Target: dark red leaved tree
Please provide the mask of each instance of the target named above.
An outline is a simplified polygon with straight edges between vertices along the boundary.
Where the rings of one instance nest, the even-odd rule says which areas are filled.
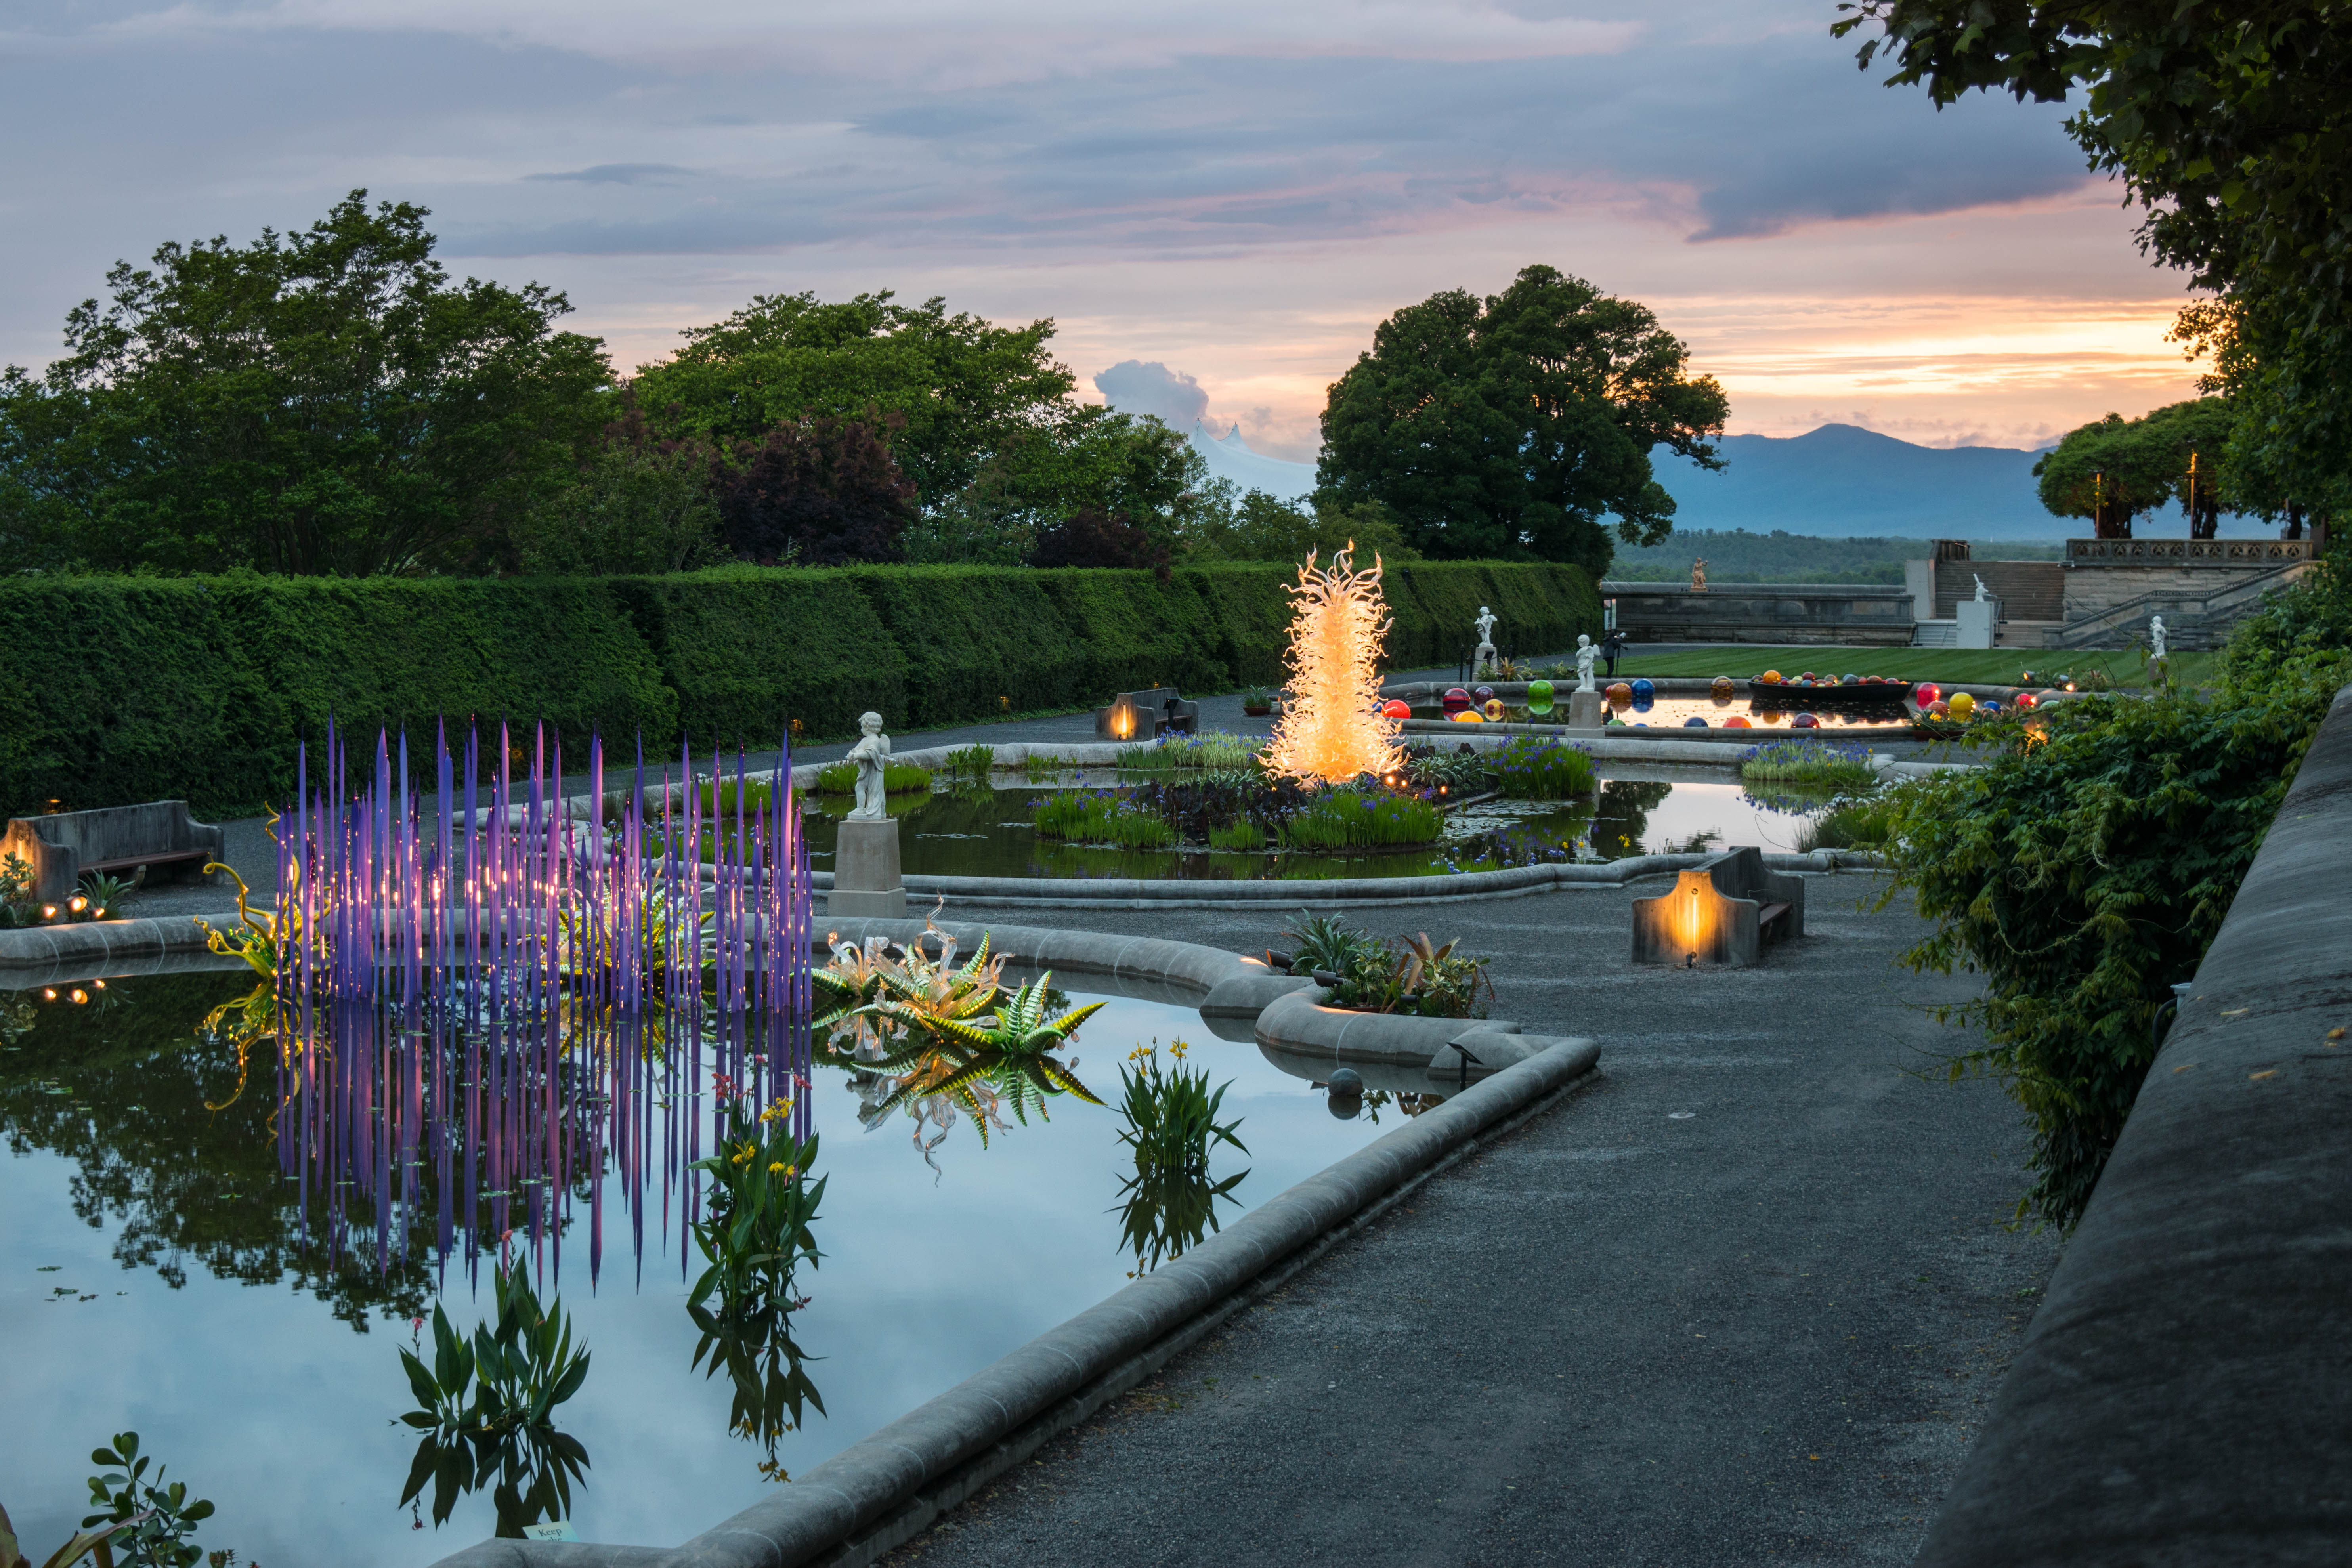
[[[1152,569],[1163,582],[1169,577],[1170,550],[1132,521],[1127,513],[1088,509],[1038,534],[1029,564],[1038,567],[1066,567]]]
[[[893,414],[877,430],[873,423],[824,416],[779,425],[760,444],[740,443],[715,472],[723,538],[732,553],[761,564],[774,564],[789,560],[810,566],[901,560],[900,536],[918,517],[916,490],[897,467],[883,431],[895,432],[904,419]]]

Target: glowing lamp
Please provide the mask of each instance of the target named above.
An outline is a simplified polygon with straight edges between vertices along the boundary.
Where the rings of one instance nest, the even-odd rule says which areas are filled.
[[[68,908],[74,915],[85,912],[89,907],[88,897],[77,894],[68,900]]]
[[[52,988],[44,988],[42,994],[44,1000],[50,1001],[56,1000],[58,996],[57,991]]]
[[[1545,679],[1538,679],[1530,682],[1527,695],[1528,707],[1533,714],[1549,713],[1554,704],[1555,689],[1551,681]]]
[[[1138,730],[1137,711],[1131,703],[1123,700],[1114,705],[1109,715],[1108,727],[1113,739],[1122,741],[1132,740]]]
[[[42,917],[45,921],[56,919],[58,911],[58,906],[51,904],[44,904],[42,908]]]
[[[1462,712],[1471,705],[1470,692],[1462,688],[1456,687],[1448,689],[1442,698],[1441,704],[1445,713],[1451,716]]]
[[[1483,710],[1487,721],[1498,722],[1503,721],[1506,716],[1506,706],[1499,698],[1489,697],[1483,704]]]
[[[1943,696],[1940,687],[1936,682],[1919,682],[1914,689],[1913,695],[1915,701],[1924,707],[1938,701]]]
[[[1465,709],[1452,715],[1453,721],[1469,723],[1485,723],[1485,716],[1477,710]]]
[[[1391,699],[1382,704],[1381,716],[1391,720],[1403,720],[1412,717],[1411,706],[1402,700]]]
[[[84,989],[75,988],[70,993],[70,1001],[78,1005],[86,1005],[89,1000],[89,994]]]
[[[1759,678],[1761,683],[1768,685],[1780,685],[1783,679],[1782,674],[1776,669],[1768,669]]]
[[[1809,729],[1820,727],[1821,721],[1818,716],[1809,711],[1801,711],[1794,715],[1790,721],[1791,729]]]
[[[1948,710],[1953,719],[1965,721],[1971,716],[1976,706],[1976,700],[1968,691],[1954,693],[1948,700]]]

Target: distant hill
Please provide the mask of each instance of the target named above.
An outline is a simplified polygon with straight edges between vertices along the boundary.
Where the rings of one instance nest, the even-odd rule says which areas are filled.
[[[2053,541],[2088,532],[2087,521],[2054,517],[2042,507],[2032,470],[2041,452],[1993,447],[1926,447],[1847,424],[1828,424],[1796,437],[1735,435],[1719,443],[1728,469],[1711,474],[1663,452],[1653,454],[1657,479],[1677,500],[1676,531],[1745,531],[1828,537],[1862,536]],[[2140,521],[2138,531],[2157,536],[2186,535],[2186,518],[2170,509]],[[2224,517],[2223,532],[2246,537],[2275,528],[2258,520]]]
[[[1720,442],[1727,470],[1710,474],[1661,449],[1653,456],[1657,479],[1676,500],[1675,531],[1790,534],[1820,538],[1939,538],[2053,542],[2088,531],[2087,521],[2054,518],[2042,507],[2032,469],[2041,451],[1991,447],[1927,447],[1850,425],[1832,423],[1791,438],[1739,434]],[[1306,496],[1314,487],[1315,468],[1252,452],[1235,426],[1216,437],[1197,424],[1191,437],[1215,475],[1288,499]],[[2186,520],[2174,509],[2140,520],[2139,531],[2156,536],[2186,535]],[[2244,538],[2275,530],[2258,520],[2224,516],[2222,532]]]

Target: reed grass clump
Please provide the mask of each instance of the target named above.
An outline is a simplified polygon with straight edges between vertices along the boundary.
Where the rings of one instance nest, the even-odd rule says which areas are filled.
[[[1770,742],[1749,749],[1740,756],[1742,779],[1812,784],[1838,788],[1867,789],[1874,786],[1877,776],[1869,764],[1867,748],[1856,743],[1796,741],[1792,739]]]
[[[1077,842],[1110,844],[1131,848],[1165,848],[1181,842],[1178,830],[1162,817],[1108,791],[1069,790],[1055,793],[1036,803],[1033,808],[1032,826],[1039,837]]]
[[[1549,800],[1580,798],[1592,793],[1598,782],[1592,758],[1588,750],[1549,737],[1518,736],[1484,760],[1500,793],[1507,797]]]
[[[1434,843],[1443,837],[1444,817],[1435,803],[1417,795],[1336,787],[1316,793],[1280,826],[1281,843],[1285,848],[1326,850],[1360,847],[1409,847]]]
[[[890,762],[884,764],[883,780],[886,794],[908,794],[929,791],[933,774],[928,770],[916,764]],[[854,795],[856,780],[856,765],[847,761],[824,766],[817,776],[814,793],[821,795]]]
[[[1168,734],[1152,742],[1123,748],[1118,765],[1127,770],[1161,772],[1190,769],[1230,771],[1249,766],[1257,759],[1257,743],[1249,738],[1214,731],[1192,735]]]

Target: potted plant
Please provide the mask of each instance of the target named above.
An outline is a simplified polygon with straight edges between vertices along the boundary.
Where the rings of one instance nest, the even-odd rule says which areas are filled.
[[[1272,711],[1273,696],[1265,688],[1253,685],[1243,693],[1244,714],[1254,718],[1265,717]]]

